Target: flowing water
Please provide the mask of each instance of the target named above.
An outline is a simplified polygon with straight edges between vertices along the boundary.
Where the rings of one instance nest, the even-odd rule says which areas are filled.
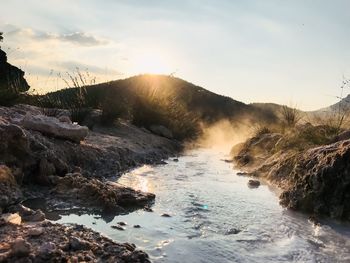
[[[169,160],[168,164],[154,167],[144,166],[122,176],[118,181],[119,183],[156,194],[156,198],[152,213],[141,210],[113,218],[104,218],[94,215],[73,215],[63,216],[58,222],[65,223],[80,223],[100,232],[119,242],[129,242],[134,243],[141,249],[147,252],[153,262],[314,262],[350,262],[350,225],[330,222],[321,226],[315,226],[307,220],[307,216],[286,210],[279,206],[277,191],[264,184],[254,190],[247,187],[248,178],[236,175],[230,164],[221,160],[225,154],[203,149],[191,152],[184,156],[180,157],[178,161]],[[121,221],[127,223],[124,232],[110,227]],[[171,215],[171,217],[162,217],[164,213]],[[142,228],[134,228],[133,225],[140,225]]]

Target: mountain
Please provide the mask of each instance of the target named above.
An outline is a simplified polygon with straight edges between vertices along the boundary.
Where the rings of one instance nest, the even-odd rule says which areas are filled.
[[[203,121],[210,123],[215,122],[221,119],[230,119],[232,120],[240,118],[246,115],[270,122],[275,120],[275,116],[270,112],[261,110],[253,105],[248,105],[244,103],[225,96],[219,95],[186,81],[176,77],[161,75],[151,75],[145,74],[124,79],[95,85],[87,88],[91,91],[95,90],[112,90],[116,93],[125,94],[132,97],[139,96],[143,96],[155,98],[165,101],[170,102],[175,106],[182,105],[189,112],[196,115]]]
[[[336,103],[327,107],[315,111],[313,111],[317,113],[327,112],[342,111],[346,111],[350,110],[350,94],[345,97],[341,99]]]
[[[275,123],[278,120],[276,114],[272,111],[262,109],[253,105],[249,105],[225,96],[219,95],[182,79],[171,76],[145,74],[119,80],[77,88],[65,89],[52,93],[47,94],[46,97],[52,98],[48,101],[69,101],[64,104],[70,107],[76,103],[72,98],[80,98],[80,93],[84,92],[84,107],[99,108],[104,112],[106,116],[126,116],[131,119],[137,125],[147,127],[154,125],[163,125],[169,128],[176,134],[178,138],[182,138],[194,133],[198,130],[197,126],[202,124],[209,125],[224,119],[233,122],[245,122],[246,125]],[[41,106],[62,107],[66,107],[63,105],[43,105]],[[106,118],[111,120],[114,118]]]

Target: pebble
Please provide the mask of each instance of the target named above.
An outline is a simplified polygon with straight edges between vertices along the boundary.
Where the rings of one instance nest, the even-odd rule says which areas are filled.
[[[125,222],[118,222],[117,224],[121,226],[126,226],[128,224]]]
[[[90,249],[91,245],[90,242],[83,240],[77,237],[71,237],[69,242],[71,250],[86,250]]]
[[[42,227],[37,227],[33,228],[30,228],[28,231],[28,235],[31,236],[41,236],[39,235],[43,234],[44,230]]]
[[[135,225],[132,227],[137,228],[141,228],[141,226],[139,225]]]
[[[56,249],[56,245],[52,242],[46,242],[39,247],[39,252],[46,255],[52,254]]]

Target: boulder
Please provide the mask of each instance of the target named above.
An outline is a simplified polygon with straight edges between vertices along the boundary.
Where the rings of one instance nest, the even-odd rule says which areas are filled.
[[[22,223],[21,216],[17,213],[6,213],[8,214],[3,214],[1,217],[5,222],[10,223],[16,225],[20,225]]]
[[[149,128],[151,132],[152,132],[157,135],[170,139],[173,139],[173,135],[171,131],[167,128],[165,126],[159,125],[151,125]]]
[[[27,114],[22,121],[22,126],[27,129],[38,131],[44,134],[50,135],[61,138],[70,140],[75,142],[79,142],[85,139],[88,134],[88,128],[84,126],[62,122],[58,119],[54,117],[50,117],[43,115],[35,115]]]
[[[28,91],[29,87],[30,87],[24,77],[24,72],[18,68],[8,63],[6,53],[0,49],[0,104],[5,105],[9,105],[13,103],[15,99],[17,99],[20,94],[24,92]]]

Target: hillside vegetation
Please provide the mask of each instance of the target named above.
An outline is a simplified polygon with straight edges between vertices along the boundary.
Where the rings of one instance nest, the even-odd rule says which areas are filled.
[[[209,125],[226,118],[233,123],[241,121],[266,124],[276,122],[278,117],[272,112],[263,110],[259,108],[236,101],[231,98],[219,95],[176,77],[160,75],[140,75],[134,77],[100,84],[83,86],[75,85],[71,88],[65,89],[37,97],[32,103],[49,108],[77,108],[83,116],[90,109],[101,109],[105,124],[112,123],[115,118],[122,118],[130,120],[136,125],[148,128],[152,125],[163,125],[172,131],[176,139],[183,139],[194,138],[200,134],[202,125]],[[79,115],[78,121],[83,118]]]

